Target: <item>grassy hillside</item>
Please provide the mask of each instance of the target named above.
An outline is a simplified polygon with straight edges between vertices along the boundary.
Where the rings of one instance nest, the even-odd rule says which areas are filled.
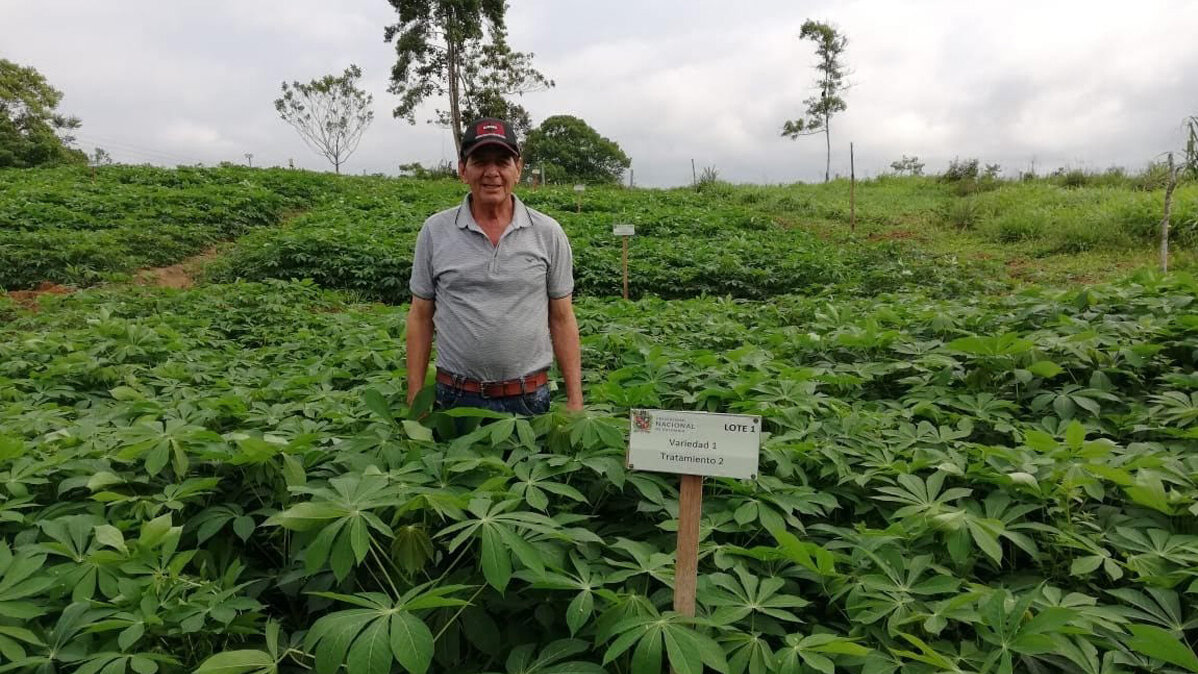
[[[885,177],[858,184],[855,232],[850,232],[849,184],[842,180],[827,184],[767,187],[715,184],[696,189],[653,190],[593,189],[586,193],[580,213],[568,187],[521,191],[522,199],[560,220],[571,236],[577,260],[580,294],[612,296],[620,293],[619,241],[609,233],[613,222],[629,222],[639,229],[632,243],[632,293],[684,298],[704,293],[749,298],[833,290],[864,294],[920,286],[951,294],[1029,280],[1095,282],[1152,265],[1162,199],[1160,186],[1131,179],[1078,180],[1048,179],[1024,182],[946,183],[935,179]],[[382,301],[403,302],[414,233],[427,215],[458,202],[464,188],[455,182],[334,176],[283,170],[116,167],[100,169],[94,183],[86,168],[4,172],[0,187],[0,288],[27,289],[42,281],[86,285],[121,277],[139,268],[170,264],[220,243],[241,240],[209,270],[210,279],[312,278],[326,287],[352,289]],[[1174,267],[1194,269],[1198,221],[1198,185],[1183,185],[1175,194]]]

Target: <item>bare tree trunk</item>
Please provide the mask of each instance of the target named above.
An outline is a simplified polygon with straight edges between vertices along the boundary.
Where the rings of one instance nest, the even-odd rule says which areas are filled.
[[[448,58],[447,71],[449,82],[449,89],[451,124],[451,130],[455,146],[456,155],[460,156],[461,146],[462,123],[459,102],[459,79],[458,46],[454,40],[452,26],[447,32],[447,52]]]
[[[1172,199],[1173,194],[1176,184],[1176,175],[1174,164],[1173,154],[1169,152],[1167,161],[1168,173],[1168,180],[1165,191],[1164,212],[1161,225],[1160,255],[1162,272],[1168,272],[1168,244]]]
[[[824,124],[826,143],[826,158],[825,183],[829,182],[830,178],[830,116],[825,114]]]

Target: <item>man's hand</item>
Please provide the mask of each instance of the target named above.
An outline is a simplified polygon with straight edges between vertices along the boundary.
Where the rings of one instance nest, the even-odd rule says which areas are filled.
[[[433,300],[428,300],[413,296],[406,322],[407,380],[407,402],[410,408],[416,396],[424,386],[430,357],[434,329],[433,318],[435,311],[435,304]]]
[[[581,378],[581,352],[579,333],[576,318],[573,311],[571,296],[549,300],[549,330],[557,363],[565,381],[567,400],[566,410],[579,411],[583,409],[583,396]]]

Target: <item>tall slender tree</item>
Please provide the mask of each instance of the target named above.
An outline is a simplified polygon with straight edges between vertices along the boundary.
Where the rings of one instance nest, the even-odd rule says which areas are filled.
[[[437,109],[434,121],[451,128],[456,148],[460,148],[463,120],[476,116],[498,116],[511,119],[519,129],[529,127],[527,111],[510,100],[512,96],[553,87],[554,83],[531,66],[532,54],[512,51],[506,40],[505,0],[387,0],[397,12],[398,22],[385,28],[384,41],[395,44],[397,60],[392,69],[388,91],[401,97],[393,116],[415,123],[415,111],[428,97],[446,96],[448,109]]]
[[[821,133],[825,134],[826,150],[825,183],[830,179],[830,121],[834,115],[848,108],[841,94],[845,87],[844,78],[846,71],[841,59],[847,45],[847,38],[830,24],[808,20],[801,26],[799,38],[813,41],[819,60],[815,67],[819,74],[817,85],[819,95],[808,98],[804,102],[807,106],[804,117],[784,122],[781,136],[793,139],[803,136]]]
[[[357,65],[352,65],[340,76],[328,75],[305,84],[297,81],[282,84],[283,96],[273,103],[282,119],[294,127],[308,146],[331,162],[338,174],[341,166],[355,151],[363,133],[373,120],[372,96],[356,86],[362,74]]]

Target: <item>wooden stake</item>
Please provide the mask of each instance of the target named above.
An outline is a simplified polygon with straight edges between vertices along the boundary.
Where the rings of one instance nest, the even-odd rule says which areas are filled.
[[[698,546],[702,499],[702,476],[692,475],[681,475],[674,592],[674,611],[689,617],[695,616],[695,599],[697,576]]]
[[[691,159],[692,169],[692,185],[697,185],[697,175],[695,167],[695,162],[693,158]]]
[[[623,280],[623,300],[629,300],[629,281],[628,260],[629,236],[622,236],[622,258]]]
[[[853,143],[850,143],[850,173],[851,177],[850,198],[850,224],[851,232],[855,232],[855,168]]]
[[[1173,154],[1169,152],[1167,161],[1168,173],[1168,181],[1166,186],[1163,218],[1161,224],[1160,256],[1162,272],[1168,273],[1168,260],[1169,252],[1168,245],[1172,198],[1176,183],[1176,176],[1174,165]]]

